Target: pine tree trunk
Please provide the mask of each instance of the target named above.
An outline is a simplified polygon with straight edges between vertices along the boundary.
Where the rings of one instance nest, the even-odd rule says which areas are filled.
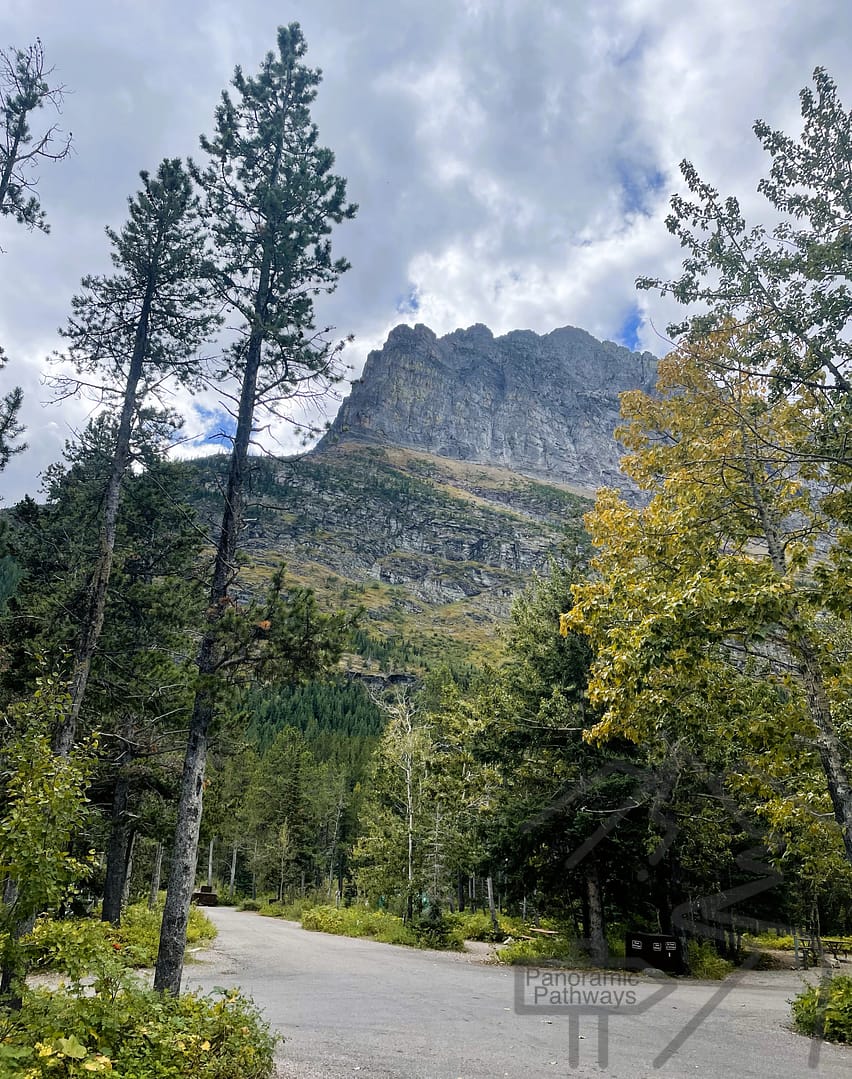
[[[148,903],[148,909],[153,910],[156,908],[160,886],[163,855],[163,843],[158,841],[156,845],[154,863],[152,871]]]
[[[235,884],[238,847],[235,841],[232,846],[232,851],[229,881],[229,898],[233,900],[235,892]]]
[[[137,831],[131,830],[127,847],[127,853],[124,872],[124,883],[122,891],[122,908],[126,909],[129,903],[131,885],[135,850],[137,835]]]
[[[150,312],[155,286],[153,269],[149,274],[145,295],[135,330],[134,347],[128,371],[122,407],[108,482],[105,493],[98,554],[88,589],[87,608],[75,651],[70,691],[71,703],[63,722],[53,739],[56,755],[68,757],[75,741],[79,718],[94,655],[103,625],[115,545],[121,488],[129,461],[132,424],[137,405],[136,394],[143,370],[148,343]]]
[[[127,776],[122,769],[116,782],[113,799],[110,838],[108,847],[101,919],[118,927],[121,921],[122,901],[125,885],[130,835],[130,827],[127,814],[130,786]]]
[[[493,927],[495,931],[499,931],[499,923],[495,908],[493,889],[492,878],[489,874],[486,881],[487,897],[490,916]]]
[[[179,995],[191,898],[194,891],[209,733],[214,716],[216,690],[214,681],[218,668],[215,627],[228,602],[228,591],[236,571],[236,555],[242,519],[245,481],[262,347],[262,321],[267,299],[272,238],[267,241],[256,308],[257,319],[249,340],[220,532],[211,587],[207,629],[200,645],[197,662],[199,678],[190,724],[179,799],[174,843],[154,981],[154,990]]]

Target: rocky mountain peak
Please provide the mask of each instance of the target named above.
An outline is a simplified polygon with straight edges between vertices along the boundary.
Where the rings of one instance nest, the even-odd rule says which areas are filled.
[[[619,421],[619,393],[629,389],[653,389],[657,360],[649,352],[637,353],[610,342],[600,342],[585,331],[568,325],[541,336],[529,330],[516,330],[496,338],[482,323],[439,337],[424,324],[394,327],[382,349],[369,353],[364,369],[318,450],[346,440],[370,441],[420,450],[440,456],[508,468],[533,477],[592,488],[602,485],[623,487],[628,484],[617,466],[621,451],[612,434]]]

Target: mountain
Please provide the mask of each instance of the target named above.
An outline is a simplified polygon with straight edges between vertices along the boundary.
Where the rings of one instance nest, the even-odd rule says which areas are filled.
[[[515,331],[495,338],[486,326],[476,325],[438,338],[426,325],[396,326],[382,349],[370,353],[363,372],[319,447],[319,452],[340,441],[354,440],[402,446],[455,460],[475,462],[506,468],[525,475],[594,490],[601,485],[628,487],[618,465],[619,448],[612,435],[619,419],[619,392],[630,389],[654,389],[657,359],[648,352],[636,353],[611,342],[601,343],[580,328],[564,327],[542,336],[529,331]]]
[[[357,643],[364,665],[387,670],[481,661],[494,655],[496,626],[506,618],[513,597],[534,572],[546,573],[550,556],[563,554],[600,484],[628,487],[618,468],[619,448],[612,435],[619,418],[618,393],[628,388],[652,388],[657,360],[568,327],[543,336],[522,330],[495,338],[484,325],[438,337],[425,326],[395,328],[382,349],[373,352],[326,436],[312,453],[288,459],[253,458],[245,548],[247,564],[239,577],[246,589],[258,589],[282,560],[292,576],[315,589],[325,604],[363,605],[366,617]],[[219,504],[224,457],[193,462],[200,508],[213,521]]]

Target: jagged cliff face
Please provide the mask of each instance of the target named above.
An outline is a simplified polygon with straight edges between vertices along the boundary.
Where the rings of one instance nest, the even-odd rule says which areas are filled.
[[[618,464],[621,451],[612,434],[619,421],[619,393],[629,389],[652,390],[656,375],[656,359],[649,353],[635,353],[610,342],[601,343],[581,329],[566,327],[541,336],[529,331],[515,331],[496,338],[481,324],[438,338],[427,326],[397,326],[382,349],[370,353],[361,379],[354,383],[319,451],[339,442],[354,439],[408,447],[457,460],[492,464],[534,477],[593,489],[601,485],[627,487]]]
[[[479,325],[440,339],[423,326],[394,329],[383,349],[370,354],[364,372],[318,450],[296,459],[255,459],[250,470],[251,496],[242,544],[246,556],[238,587],[247,593],[262,590],[275,566],[284,561],[291,577],[315,588],[324,606],[364,606],[361,658],[399,670],[448,661],[493,661],[497,628],[508,614],[512,599],[535,572],[546,573],[550,556],[568,556],[572,541],[565,530],[578,529],[598,485],[628,486],[618,467],[619,448],[612,436],[619,417],[618,393],[629,388],[652,388],[657,361],[649,354],[636,354],[569,327],[541,337],[522,330],[496,339]],[[219,513],[225,458],[210,458],[191,464],[199,510],[212,523]]]

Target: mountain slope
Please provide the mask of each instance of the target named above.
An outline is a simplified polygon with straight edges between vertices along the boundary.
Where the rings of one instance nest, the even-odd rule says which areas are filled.
[[[628,388],[651,388],[656,368],[655,357],[597,341],[583,331],[568,327],[544,336],[521,330],[495,339],[483,325],[438,338],[427,327],[396,327],[383,348],[373,353],[326,437],[310,455],[280,460],[254,458],[244,544],[246,565],[239,578],[246,589],[258,588],[282,560],[292,576],[314,588],[324,602],[367,608],[358,648],[367,661],[389,668],[427,667],[438,662],[480,661],[495,654],[495,629],[506,616],[513,598],[534,572],[547,573],[549,557],[563,553],[599,485],[630,487],[618,468],[620,450],[612,435],[619,418],[618,393]],[[199,505],[212,522],[220,496],[224,457],[197,461]]]

